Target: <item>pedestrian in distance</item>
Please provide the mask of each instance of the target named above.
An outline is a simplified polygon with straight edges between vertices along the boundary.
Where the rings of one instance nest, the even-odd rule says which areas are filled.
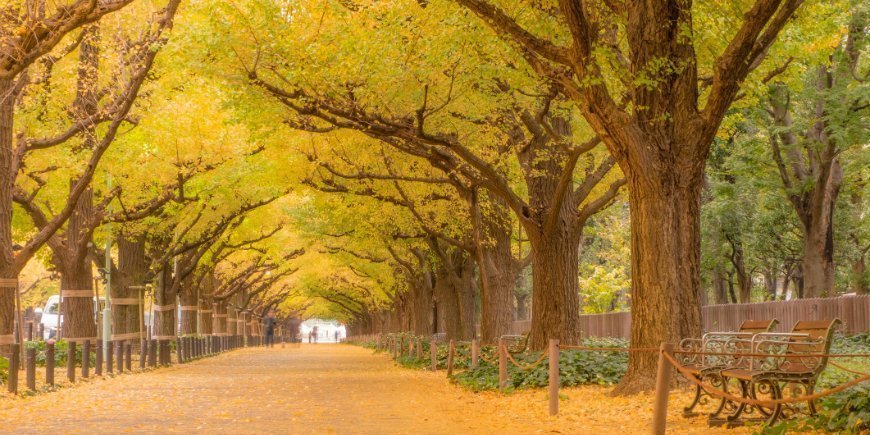
[[[266,344],[269,348],[274,347],[274,332],[276,321],[274,310],[269,310],[267,315],[263,319],[264,328],[266,333]]]

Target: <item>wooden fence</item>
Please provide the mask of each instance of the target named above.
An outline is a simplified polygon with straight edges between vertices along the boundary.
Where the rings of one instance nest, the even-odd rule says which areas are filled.
[[[702,307],[702,318],[704,331],[730,331],[737,330],[743,320],[757,320],[775,318],[780,321],[775,331],[788,332],[797,320],[821,320],[837,318],[843,320],[843,331],[848,334],[870,331],[870,295],[857,295],[832,298],[821,298],[741,304],[710,305]],[[613,313],[581,315],[580,323],[583,337],[603,337],[630,338],[631,312],[617,312]],[[519,335],[527,332],[531,326],[531,321],[513,321],[512,332]]]

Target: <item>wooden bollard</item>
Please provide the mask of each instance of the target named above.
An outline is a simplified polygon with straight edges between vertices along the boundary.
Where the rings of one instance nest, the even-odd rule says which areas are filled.
[[[504,344],[504,339],[500,337],[498,341],[498,350],[499,372],[499,388],[503,390],[507,387],[507,357],[506,359],[507,351],[506,347]]]
[[[27,388],[32,391],[36,390],[36,348],[30,348],[25,350],[25,366],[26,380]]]
[[[479,340],[473,339],[471,343],[471,359],[470,364],[472,369],[478,368],[479,364],[479,359],[480,345]]]
[[[55,351],[55,347],[54,343],[46,343],[46,369],[45,380],[46,384],[50,386],[54,386]]]
[[[660,347],[660,353],[658,361],[656,384],[652,433],[655,435],[664,435],[666,430],[666,424],[668,401],[668,396],[670,388],[671,376],[673,368],[670,362],[665,356],[665,354],[672,355],[675,346],[671,343],[662,343]]]
[[[139,365],[140,371],[146,367],[146,360],[148,353],[148,340],[142,340],[140,344],[139,359]]]
[[[102,376],[103,354],[102,340],[97,339],[95,345],[95,376]]]
[[[447,376],[449,377],[453,374],[453,369],[455,349],[454,340],[451,339],[449,342],[448,352],[447,367]]]
[[[434,339],[434,337],[430,342],[430,350],[431,370],[433,371],[437,371],[437,345]]]
[[[559,395],[560,381],[559,364],[560,352],[558,339],[549,339],[548,356],[549,361],[548,374],[549,408],[549,415],[554,416],[558,414]]]
[[[186,340],[186,338],[182,337],[176,341],[176,355],[178,363],[180,364],[184,362],[182,352],[183,344]],[[189,355],[185,355],[183,356],[189,359]],[[171,359],[171,354],[167,356]],[[171,360],[167,362],[171,365]],[[167,348],[171,345],[167,344]]]
[[[128,341],[127,340],[124,344],[125,361],[126,369],[129,372],[133,371],[132,370],[132,363],[131,359],[132,355],[132,345],[133,344]]]
[[[75,376],[76,360],[76,342],[70,341],[68,342],[67,359],[67,376],[70,382],[75,382],[76,374]]]
[[[9,346],[11,346],[11,352],[9,360],[9,369],[7,382],[8,391],[13,394],[17,394],[18,390],[18,380],[20,365],[20,344],[14,343]]]
[[[115,341],[115,354],[117,373],[121,375],[124,371],[124,360],[123,345],[123,341]]]
[[[114,352],[113,348],[114,348],[114,341],[107,341],[106,346],[106,374],[112,374],[114,370],[113,364]]]
[[[154,340],[150,340],[148,348],[148,367],[156,367],[157,345],[158,341]]]
[[[90,340],[84,340],[82,343],[82,355],[81,376],[83,380],[89,378],[90,366]]]
[[[166,345],[167,341],[165,340],[159,340],[157,348],[158,348],[159,359],[158,360],[158,365],[166,365],[168,360],[167,357],[168,346]]]

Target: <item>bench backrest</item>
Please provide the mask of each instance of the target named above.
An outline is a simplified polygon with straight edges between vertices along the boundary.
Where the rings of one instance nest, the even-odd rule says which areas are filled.
[[[756,333],[771,332],[773,329],[779,322],[777,319],[771,319],[767,320],[744,320],[739,328],[739,332],[747,332]]]
[[[824,354],[828,354],[833,340],[833,334],[836,327],[842,323],[840,319],[835,318],[831,320],[803,321],[798,321],[794,326],[792,332],[808,334],[810,341],[802,343],[801,340],[795,340],[789,347],[789,351],[794,352]],[[821,357],[815,371],[822,371],[827,363],[828,357]]]

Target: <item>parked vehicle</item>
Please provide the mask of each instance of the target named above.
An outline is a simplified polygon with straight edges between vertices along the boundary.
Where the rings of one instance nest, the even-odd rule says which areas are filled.
[[[59,306],[60,298],[58,294],[50,296],[43,309],[40,323],[43,325],[43,339],[47,340],[57,337],[57,332],[60,318],[59,311]],[[103,308],[105,304],[104,298],[100,298],[99,304],[97,303],[96,298],[93,299],[95,306],[95,313],[98,314]]]

